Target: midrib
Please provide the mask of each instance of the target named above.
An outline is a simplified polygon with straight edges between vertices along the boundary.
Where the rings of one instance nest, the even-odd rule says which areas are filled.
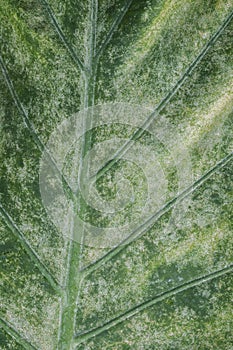
[[[75,233],[76,240],[71,240],[69,246],[67,267],[66,284],[61,302],[61,314],[58,350],[70,350],[76,347],[73,342],[75,332],[76,314],[77,304],[82,277],[82,272],[80,271],[82,247],[82,243],[84,231],[83,225],[76,226],[74,220],[76,213],[79,200],[78,193],[76,195],[76,203],[74,203],[74,216],[72,217],[71,230],[71,238]],[[80,183],[88,177],[88,165],[83,166],[83,158],[89,147],[90,141],[90,135],[85,133],[85,131],[91,128],[92,122],[91,114],[86,114],[85,110],[94,105],[94,93],[95,83],[96,65],[94,61],[96,42],[95,44],[96,36],[97,15],[98,5],[97,0],[91,0],[88,22],[86,51],[85,64],[85,70],[83,74],[82,84],[84,85],[82,100],[83,118],[83,129],[82,154],[79,163],[78,183],[80,188]]]

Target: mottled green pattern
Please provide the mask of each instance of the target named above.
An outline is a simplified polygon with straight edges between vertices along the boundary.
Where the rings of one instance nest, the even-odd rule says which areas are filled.
[[[0,349],[77,350],[115,349],[113,350],[232,349],[232,270],[233,266],[232,203],[233,51],[233,0],[150,0],[146,1],[128,0],[48,0],[0,0],[1,47],[0,112],[0,303]],[[141,131],[140,138],[134,137],[136,142],[147,147],[155,154],[163,169],[168,186],[161,207],[156,208],[150,224],[144,223],[128,244],[112,248],[89,247],[67,239],[57,228],[43,206],[39,186],[40,159],[52,131],[66,118],[86,107],[113,102],[122,102],[149,107],[156,112],[149,126],[150,133]],[[84,137],[81,154],[85,155],[94,144],[115,136],[129,138],[135,133],[134,127],[115,125],[98,128]],[[113,180],[115,173],[124,173],[136,188],[136,198],[139,204],[146,186],[146,180],[137,169],[120,160],[106,173]],[[107,175],[97,180],[97,189],[106,200],[113,199],[117,193],[117,185],[112,186]],[[192,171],[186,174],[189,164],[180,171],[172,158],[186,150]],[[161,139],[151,137],[162,132],[171,147],[174,151],[173,157]],[[87,119],[86,128],[92,122]]]

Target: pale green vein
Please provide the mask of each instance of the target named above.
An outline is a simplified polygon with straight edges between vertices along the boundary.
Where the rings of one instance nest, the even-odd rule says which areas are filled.
[[[44,5],[50,18],[53,25],[58,34],[59,37],[61,41],[67,50],[71,57],[74,62],[80,70],[82,73],[86,71],[86,68],[81,60],[78,56],[73,49],[71,45],[67,40],[57,21],[55,16],[49,4],[46,0],[41,0],[41,1]]]
[[[82,272],[80,271],[83,243],[84,229],[82,225],[76,226],[74,221],[71,225],[72,236],[76,230],[79,236],[78,243],[77,245],[76,241],[71,241],[69,248],[68,255],[69,256],[66,271],[66,289],[61,304],[61,313],[59,329],[59,340],[58,349],[61,350],[71,349],[75,330],[77,305],[82,277]],[[95,54],[96,40],[98,5],[98,0],[91,0],[90,3],[88,23],[87,31],[88,37],[86,48],[85,66],[87,67],[87,71],[83,78],[84,85],[83,104],[84,110],[94,105],[94,96],[96,67],[93,63],[93,58]],[[81,181],[85,181],[88,168],[83,166],[83,158],[85,151],[89,146],[90,138],[91,137],[84,132],[92,125],[92,115],[89,113],[87,119],[85,112],[84,114],[83,127],[82,154],[79,160],[78,180],[79,186]],[[77,192],[74,204],[75,210],[79,205],[79,192]]]
[[[24,248],[27,253],[35,264],[44,277],[45,277],[50,284],[53,289],[59,294],[61,294],[61,287],[48,269],[42,261],[38,254],[35,251],[28,241],[23,233],[18,227],[9,214],[3,207],[0,203],[0,214],[12,232],[19,241]]]
[[[61,177],[64,188],[68,196],[72,201],[74,196],[72,190],[63,175],[58,168],[55,161],[44,144],[43,143],[38,136],[34,126],[30,119],[29,120],[28,114],[21,102],[12,82],[9,75],[7,68],[3,59],[1,55],[0,56],[0,64],[4,78],[5,80],[12,97],[18,110],[22,116],[24,122],[26,126],[30,132],[35,143],[40,151],[45,154],[50,164],[53,168],[58,176]]]
[[[45,148],[44,144],[43,144],[39,138],[36,133],[35,128],[31,121],[29,120],[27,111],[26,111],[24,107],[20,101],[19,97],[15,89],[11,80],[4,61],[2,56],[0,56],[0,63],[3,75],[5,79],[7,85],[14,101],[16,106],[20,113],[23,117],[23,120],[27,128],[29,129],[32,136],[34,140],[41,152],[43,152]]]
[[[111,160],[102,167],[92,178],[96,181],[108,171],[134,144],[134,141],[140,138],[144,132],[150,125],[153,121],[163,110],[170,101],[171,99],[176,93],[183,85],[187,78],[191,75],[193,71],[198,65],[206,55],[209,50],[214,44],[222,33],[232,20],[233,16],[233,12],[232,11],[219,28],[213,35],[205,46],[199,54],[189,66],[184,73],[171,90],[161,101],[156,107],[139,129],[133,133],[131,137],[125,143],[113,156]]]
[[[206,181],[229,162],[233,159],[233,152],[224,158],[213,167],[207,172],[194,182],[194,183],[179,194],[170,201],[166,203],[163,207],[148,219],[141,225],[136,229],[124,240],[100,258],[82,269],[87,274],[92,272],[104,264],[116,255],[121,251],[134,240],[140,237],[149,229],[154,225],[156,221],[166,213],[178,203],[182,201],[190,195]]]
[[[95,58],[97,62],[99,58],[104,50],[109,43],[113,35],[120,25],[123,19],[127,12],[133,1],[134,0],[128,0],[120,11],[119,15],[116,17],[106,37],[98,49]]]
[[[158,295],[151,299],[139,304],[122,314],[100,326],[84,333],[77,334],[76,341],[76,345],[78,345],[89,339],[94,337],[131,318],[144,310],[153,306],[159,302],[161,302],[169,298],[187,290],[195,287],[207,282],[225,275],[225,274],[233,272],[233,265],[229,265],[229,266],[189,281],[175,287],[169,290]]]
[[[37,350],[37,348],[31,344],[16,330],[11,326],[8,322],[4,321],[2,317],[0,317],[0,327],[7,333],[15,339],[17,343],[24,347],[24,349],[29,350]]]

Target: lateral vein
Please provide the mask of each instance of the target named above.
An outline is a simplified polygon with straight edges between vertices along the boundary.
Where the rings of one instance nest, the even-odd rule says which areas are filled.
[[[127,0],[125,3],[124,7],[121,9],[120,13],[115,19],[109,31],[109,32],[104,40],[97,51],[95,58],[97,61],[100,56],[110,41],[114,33],[118,28],[127,12],[133,1],[134,0]]]
[[[144,132],[150,125],[153,121],[163,110],[170,101],[171,99],[176,93],[183,85],[186,80],[191,74],[205,56],[211,47],[216,41],[231,21],[233,17],[233,10],[214,34],[199,54],[189,66],[184,73],[171,90],[161,101],[154,110],[148,117],[138,130],[134,132],[130,138],[121,146],[113,156],[111,160],[102,167],[99,172],[90,178],[96,181],[108,171],[118,160],[121,157],[134,145],[133,141],[134,141],[141,137]]]
[[[96,336],[129,319],[148,308],[154,306],[156,303],[161,302],[177,294],[205,283],[222,276],[233,271],[233,265],[229,265],[229,266],[189,281],[175,287],[158,295],[151,299],[139,304],[122,314],[100,326],[85,332],[80,333],[76,335],[76,346],[91,338]]]
[[[83,63],[76,53],[75,52],[72,47],[68,42],[62,30],[59,25],[53,12],[49,4],[46,0],[41,0],[41,1],[44,5],[49,16],[54,27],[57,32],[60,39],[65,47],[66,48],[75,64],[77,65],[81,72],[81,73],[85,73],[86,69]]]
[[[21,102],[17,93],[11,80],[6,66],[2,56],[0,54],[0,64],[2,71],[4,77],[9,90],[11,94],[17,108],[21,115],[22,115],[24,123],[30,132],[34,141],[38,148],[41,152],[42,153],[46,154],[48,160],[50,164],[58,175],[61,177],[64,188],[69,198],[69,199],[74,200],[74,195],[72,190],[65,178],[64,176],[58,168],[55,161],[50,153],[37,134],[37,133],[33,124],[30,119],[29,120],[28,114]]]
[[[134,240],[142,236],[148,229],[152,227],[155,222],[172,208],[178,203],[182,201],[186,198],[206,181],[221,168],[225,166],[227,163],[233,159],[233,152],[232,152],[220,161],[213,167],[183,191],[171,200],[164,205],[161,209],[154,214],[141,225],[137,228],[125,239],[100,258],[82,269],[86,274],[90,274],[108,261],[115,256],[120,252]]]
[[[16,330],[15,330],[13,326],[12,326],[1,317],[0,318],[0,328],[2,328],[2,329],[16,340],[16,342],[24,347],[24,349],[29,350],[37,350],[37,348],[30,343]]]
[[[61,287],[59,284],[45,265],[41,260],[39,256],[28,241],[23,233],[18,227],[9,214],[3,207],[1,203],[0,205],[0,213],[2,217],[11,231],[20,242],[22,246],[23,246],[25,250],[37,267],[42,274],[47,280],[50,284],[53,289],[59,294],[61,294]]]

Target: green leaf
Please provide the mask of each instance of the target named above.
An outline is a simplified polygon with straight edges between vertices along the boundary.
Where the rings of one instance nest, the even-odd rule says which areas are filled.
[[[230,349],[232,345],[232,213],[232,196],[233,44],[233,4],[231,0],[206,1],[172,0],[91,0],[85,1],[61,0],[2,0],[0,16],[2,42],[0,62],[1,69],[0,146],[0,268],[1,280],[0,349],[82,350],[115,349]]]

